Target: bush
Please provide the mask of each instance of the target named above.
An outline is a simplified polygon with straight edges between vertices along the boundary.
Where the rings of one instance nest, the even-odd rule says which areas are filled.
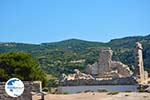
[[[70,94],[68,92],[64,92],[61,94]]]
[[[103,89],[99,89],[98,92],[109,92],[107,90]]]
[[[120,93],[117,91],[113,91],[115,92],[110,92],[106,94],[108,95],[115,95]]]
[[[131,91],[124,91],[127,92],[133,92]]]
[[[90,90],[85,90],[84,93],[93,92]]]
[[[58,87],[58,83],[55,79],[52,79],[48,80],[48,87]]]
[[[49,92],[49,89],[47,88],[43,88],[42,91],[47,92]]]
[[[24,81],[42,81],[43,84],[41,85],[46,85],[47,81],[46,78],[46,74],[43,72],[42,71],[40,67],[38,62],[32,58],[33,57],[29,54],[24,52],[8,52],[10,53],[6,53],[0,54],[0,81],[3,82],[1,81],[6,81],[11,78],[15,77],[20,79]]]
[[[127,93],[125,96],[129,96]]]

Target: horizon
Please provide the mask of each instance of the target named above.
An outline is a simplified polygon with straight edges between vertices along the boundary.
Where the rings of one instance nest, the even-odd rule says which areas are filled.
[[[106,42],[100,41],[94,41],[82,39],[76,38],[70,38],[62,40],[54,41],[48,42],[50,41],[38,43],[34,43],[22,42],[17,42],[13,41],[5,42],[1,41],[3,42],[0,41],[0,43],[18,43],[31,44],[39,45],[43,43],[55,43],[69,40],[74,40],[72,39],[77,40],[79,40],[89,42],[93,42],[106,43],[110,42],[112,40],[121,39],[129,37],[136,37],[141,36],[142,37],[149,36],[150,34],[146,34],[148,35],[140,35],[132,36],[128,36],[117,38],[110,39],[110,40]]]
[[[144,36],[150,34],[150,0],[126,0],[122,1],[118,0],[110,0],[108,1],[104,0],[98,1],[100,0],[89,1],[91,0],[77,0],[73,1],[67,0],[58,0],[54,1],[48,0],[27,0],[23,1],[15,0],[12,1],[8,0],[0,1],[0,32],[1,38],[0,42],[10,42],[23,43],[36,44],[61,41],[71,39],[73,38],[83,40],[101,42],[108,42],[113,39],[121,38],[131,36]]]

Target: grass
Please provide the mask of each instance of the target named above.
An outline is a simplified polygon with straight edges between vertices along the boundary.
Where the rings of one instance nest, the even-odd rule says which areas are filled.
[[[107,93],[107,95],[116,95],[120,93],[118,91],[115,91]]]
[[[149,96],[144,96],[142,97],[147,98]]]
[[[84,93],[93,92],[91,90],[87,90],[85,91],[84,92]]]
[[[125,96],[129,96],[127,93]]]
[[[101,93],[102,92],[108,92],[108,91],[104,89],[100,89],[97,91]]]
[[[54,94],[62,94],[66,95],[70,93],[67,92],[58,92]]]
[[[68,92],[65,92],[61,93],[65,95],[66,94],[70,94]]]

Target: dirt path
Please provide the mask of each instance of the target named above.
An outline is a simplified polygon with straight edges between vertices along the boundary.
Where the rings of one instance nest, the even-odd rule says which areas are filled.
[[[74,94],[60,95],[61,94],[57,95],[49,94],[45,96],[45,100],[150,100],[150,93],[135,93],[131,92],[133,93],[121,93],[114,95],[109,95],[106,93],[86,93]],[[34,95],[33,98],[33,100],[40,100],[40,96]]]

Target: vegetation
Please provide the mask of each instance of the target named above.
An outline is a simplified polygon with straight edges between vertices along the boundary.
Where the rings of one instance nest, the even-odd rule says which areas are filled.
[[[113,91],[115,92],[110,92],[106,94],[108,95],[115,95],[120,93],[117,91]]]
[[[108,90],[104,89],[99,89],[98,92],[108,92]]]
[[[70,93],[66,92],[63,92],[62,94],[66,94],[65,95]]]
[[[0,81],[7,81],[9,78],[16,77],[24,81],[31,81],[38,80],[43,82],[43,86],[46,82],[46,75],[42,72],[40,67],[37,61],[33,59],[31,55],[27,53],[21,52],[9,52],[11,53],[6,53],[0,54]]]
[[[51,76],[52,79],[57,79],[63,73],[67,74],[69,73],[73,73],[74,68],[75,69],[80,69],[83,73],[87,64],[91,64],[97,61],[99,56],[99,48],[106,47],[111,47],[113,50],[113,60],[121,61],[125,64],[129,65],[130,69],[134,70],[134,60],[133,51],[135,44],[137,41],[142,43],[143,47],[143,54],[145,70],[149,71],[150,72],[150,35],[146,35],[148,36],[143,36],[129,37],[118,39],[111,40],[110,42],[106,43],[96,42],[92,42],[75,39],[72,39],[58,42],[50,43],[44,43],[37,45],[32,44],[14,43],[0,43],[0,53],[10,52],[15,51],[22,51],[30,53],[39,63],[41,67],[41,69]],[[0,69],[0,73],[3,73],[3,77],[10,77],[8,73],[3,69]],[[50,84],[54,86],[56,85],[52,84]],[[51,80],[51,81],[55,82],[52,80]]]
[[[129,96],[129,94],[125,94],[125,96]]]

